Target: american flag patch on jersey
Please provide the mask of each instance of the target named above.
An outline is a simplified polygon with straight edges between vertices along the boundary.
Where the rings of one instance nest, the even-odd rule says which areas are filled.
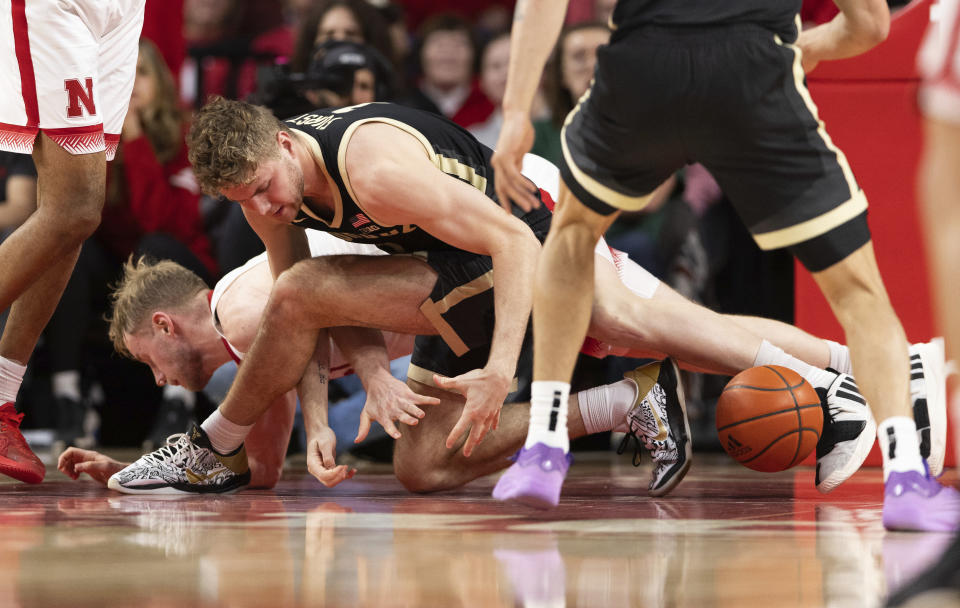
[[[362,213],[356,215],[352,218],[351,223],[354,228],[358,228],[365,224],[370,223],[370,219]]]

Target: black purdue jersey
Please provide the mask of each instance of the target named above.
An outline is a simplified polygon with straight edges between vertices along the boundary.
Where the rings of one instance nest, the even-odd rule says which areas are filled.
[[[427,112],[389,103],[371,103],[337,109],[322,109],[286,120],[285,124],[292,129],[303,133],[318,144],[312,153],[321,153],[328,174],[339,190],[342,203],[330,217],[320,217],[309,211],[305,203],[294,222],[299,226],[329,232],[342,239],[375,245],[391,253],[452,250],[456,248],[436,238],[416,225],[380,226],[357,204],[351,188],[344,178],[344,151],[355,128],[367,122],[381,122],[393,125],[415,136],[431,154],[434,165],[444,172],[465,182],[483,192],[491,199],[490,204],[497,204],[490,161],[491,150],[479,142],[466,130],[444,118]]]
[[[800,11],[802,0],[618,0],[610,20],[615,30],[614,39],[629,31],[645,25],[684,26],[703,26],[751,23],[766,27],[784,36],[785,42],[792,42],[796,35],[795,20]]]

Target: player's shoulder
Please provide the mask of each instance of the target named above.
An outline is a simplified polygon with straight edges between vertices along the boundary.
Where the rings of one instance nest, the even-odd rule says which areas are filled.
[[[216,302],[214,314],[221,333],[231,344],[243,351],[250,347],[257,330],[262,313],[274,281],[265,257],[257,263],[245,265],[243,272],[234,277],[228,285],[223,286]]]

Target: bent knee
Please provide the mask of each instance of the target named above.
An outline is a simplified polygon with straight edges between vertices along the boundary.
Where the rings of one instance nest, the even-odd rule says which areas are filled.
[[[405,457],[399,449],[394,456],[394,465],[395,475],[405,489],[413,493],[430,493],[450,489],[456,486],[439,463],[432,463],[429,459],[409,454]]]
[[[272,290],[268,306],[268,310],[270,315],[283,317],[292,321],[297,319],[303,310],[302,303],[302,284],[297,276],[288,269],[281,274],[277,279]]]
[[[85,210],[75,215],[67,225],[71,232],[70,236],[77,240],[78,243],[83,241],[90,237],[97,229],[101,220],[100,208],[93,210]]]
[[[56,235],[56,242],[62,247],[66,249],[77,247],[95,232],[100,223],[101,217],[101,206],[79,205],[68,212],[51,207],[41,207],[36,211],[37,221],[49,233]]]
[[[431,493],[446,490],[455,487],[442,472],[425,470],[417,472],[407,471],[402,471],[396,468],[395,472],[398,479],[405,488],[412,493]]]
[[[283,463],[267,463],[252,459],[248,461],[251,475],[250,488],[271,489],[275,487],[281,478],[283,469]]]

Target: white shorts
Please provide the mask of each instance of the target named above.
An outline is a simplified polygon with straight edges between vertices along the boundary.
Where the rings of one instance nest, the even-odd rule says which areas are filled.
[[[71,154],[82,154],[106,151],[108,160],[113,158],[128,105],[135,77],[139,38],[143,22],[145,0],[0,0],[0,149],[30,154],[38,132],[42,131]]]
[[[918,67],[923,79],[920,89],[919,100],[922,111],[926,116],[955,123],[960,123],[960,0],[941,0],[938,5],[939,12],[937,21],[932,21],[928,27],[918,57]]]

